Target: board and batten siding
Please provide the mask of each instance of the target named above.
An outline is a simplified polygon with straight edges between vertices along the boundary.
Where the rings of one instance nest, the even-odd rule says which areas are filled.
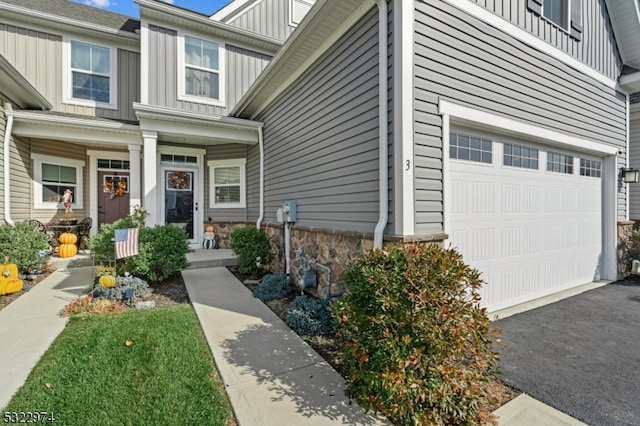
[[[154,24],[149,24],[149,67],[150,73],[148,79],[149,91],[149,104],[204,114],[225,115],[232,109],[253,83],[262,70],[266,67],[271,60],[271,56],[256,52],[229,44],[225,44],[225,59],[226,65],[224,87],[226,95],[226,106],[219,106],[190,101],[180,100],[178,94],[178,35],[177,30],[165,28]]]
[[[246,208],[210,208],[211,194],[210,168],[206,165],[208,161],[223,160],[246,159],[248,154],[249,145],[241,144],[215,144],[207,146],[205,164],[204,186],[205,190],[204,194],[205,206],[205,221],[210,217],[214,222],[237,221],[246,221],[248,216]],[[249,180],[248,165],[247,166],[247,181]]]
[[[136,121],[137,119],[131,103],[140,101],[140,57],[139,53],[118,49],[118,66],[117,70],[118,90],[118,110],[99,108],[63,103],[62,83],[63,79],[62,52],[62,37],[58,35],[24,28],[8,24],[0,23],[0,53],[54,106],[54,110],[68,113],[100,117],[110,119]]]
[[[622,61],[618,51],[614,33],[608,11],[604,0],[581,0],[582,8],[582,42],[572,38],[567,31],[558,27],[546,19],[542,19],[527,9],[527,0],[470,0],[524,29],[592,67],[612,79],[617,79],[622,67]]]
[[[377,10],[374,8],[348,31],[345,35],[290,87],[257,116],[257,120],[264,122],[265,164],[265,222],[276,221],[276,211],[284,201],[298,201],[298,225],[336,230],[373,232],[378,219],[379,208],[378,185],[379,180],[378,159],[378,51]]]
[[[290,20],[289,15],[289,4],[292,0],[263,0],[239,14],[224,20],[225,23],[260,34],[277,39],[282,41],[286,40],[296,27],[289,25]]]
[[[631,112],[630,120],[629,151],[629,160],[631,168],[640,169],[640,104],[632,104],[633,108]],[[640,221],[640,183],[629,184],[629,194],[630,210],[629,217],[631,220]]]
[[[442,137],[442,121],[438,113],[438,100],[442,99],[545,128],[622,148],[626,146],[626,99],[624,95],[565,64],[527,45],[441,0],[415,1],[414,70],[414,103],[416,223],[416,234],[442,231],[442,204],[439,200],[442,192]],[[625,196],[623,188],[618,194],[620,218],[625,216]],[[612,54],[610,61],[615,64],[617,57]]]

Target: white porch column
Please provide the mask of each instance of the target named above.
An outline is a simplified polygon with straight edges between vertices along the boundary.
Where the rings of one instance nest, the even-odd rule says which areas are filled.
[[[158,191],[157,172],[157,140],[158,136],[157,132],[149,131],[143,131],[144,151],[143,162],[144,176],[144,187],[143,191],[144,199],[144,206],[150,214],[146,222],[147,226],[152,227],[159,224],[160,215],[157,191]]]
[[[142,206],[141,191],[141,149],[141,145],[128,145],[129,153],[129,159],[130,165],[129,182],[130,212],[133,212],[134,206]]]

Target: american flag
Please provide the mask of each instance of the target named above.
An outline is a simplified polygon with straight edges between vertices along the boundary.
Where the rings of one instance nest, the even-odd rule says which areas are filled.
[[[138,228],[130,228],[126,229],[115,229],[115,258],[118,259],[126,257],[134,256],[138,254]]]

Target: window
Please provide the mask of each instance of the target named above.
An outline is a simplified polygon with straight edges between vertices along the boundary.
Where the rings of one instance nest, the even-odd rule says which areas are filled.
[[[450,133],[450,158],[492,164],[492,142],[493,141],[454,133]]]
[[[82,203],[82,173],[84,162],[80,161],[48,156],[37,154],[32,154],[31,157],[34,161],[34,208],[39,209],[53,209],[62,208],[62,197],[66,189],[70,189],[73,193],[73,199],[72,208],[83,208]]]
[[[543,16],[562,28],[566,30],[569,26],[569,0],[544,0],[542,11]]]
[[[580,41],[582,38],[583,29],[582,24],[582,0],[527,0],[527,6],[528,10],[552,23],[554,25],[559,27],[570,34],[571,38]]]
[[[569,174],[573,174],[573,157],[567,155],[549,152],[547,154],[547,171],[554,172]]]
[[[531,169],[536,170],[538,169],[538,151],[539,150],[522,146],[510,144],[504,144],[503,164],[507,166]]]
[[[63,82],[64,102],[96,107],[100,107],[113,109],[117,108],[116,90],[116,49],[109,47],[76,40],[65,40],[63,52],[63,61],[66,76]]]
[[[228,160],[208,161],[210,172],[210,207],[215,208],[244,208],[246,204],[245,172],[246,164],[246,159],[236,159],[232,160]]]
[[[289,24],[292,26],[298,26],[304,17],[312,7],[315,1],[316,0],[289,0]]]
[[[224,103],[223,65],[224,54],[223,52],[224,46],[220,43],[187,35],[181,37],[183,43],[179,60],[179,81],[181,97],[196,102],[220,105]]]
[[[176,155],[170,154],[161,154],[161,164],[170,165],[193,166],[197,166],[198,164],[197,157],[195,156]]]
[[[130,161],[126,160],[122,160],[102,159],[99,158],[97,161],[97,167],[103,169],[121,169],[126,170],[130,169]]]
[[[580,175],[583,176],[600,178],[602,170],[602,163],[599,161],[583,159],[580,159]]]

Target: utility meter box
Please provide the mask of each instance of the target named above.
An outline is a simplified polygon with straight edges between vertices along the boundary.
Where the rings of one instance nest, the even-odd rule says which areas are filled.
[[[283,203],[282,207],[283,217],[283,222],[291,223],[297,221],[297,201],[288,201]]]
[[[282,208],[278,208],[276,211],[276,222],[279,223],[284,223],[284,219],[283,210]]]

